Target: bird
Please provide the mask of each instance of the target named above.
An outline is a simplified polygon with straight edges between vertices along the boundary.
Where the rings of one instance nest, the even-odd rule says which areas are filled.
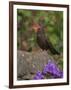
[[[48,37],[45,36],[44,27],[43,23],[42,22],[40,23],[35,23],[35,21],[32,25],[33,30],[36,32],[36,38],[38,46],[43,50],[47,50],[46,51],[49,49],[52,54],[56,54],[59,55],[60,54],[53,46]]]

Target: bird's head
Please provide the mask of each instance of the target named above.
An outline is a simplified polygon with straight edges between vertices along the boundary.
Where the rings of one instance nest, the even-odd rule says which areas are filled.
[[[32,25],[32,29],[36,32],[38,32],[40,30],[41,26],[37,23],[33,23]]]
[[[44,17],[41,17],[39,21],[38,22],[32,21],[32,29],[36,32],[42,31],[43,32],[45,27],[44,22]]]

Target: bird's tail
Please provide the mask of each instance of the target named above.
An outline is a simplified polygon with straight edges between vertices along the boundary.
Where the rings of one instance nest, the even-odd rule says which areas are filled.
[[[54,47],[50,47],[50,49],[51,53],[55,54],[60,55],[60,51],[59,53]]]

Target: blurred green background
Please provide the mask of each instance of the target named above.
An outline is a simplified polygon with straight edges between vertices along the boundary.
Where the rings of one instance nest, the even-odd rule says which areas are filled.
[[[63,12],[61,11],[50,11],[34,10],[28,10],[18,9],[17,12],[17,49],[28,51],[37,50],[38,46],[37,42],[36,41],[36,33],[35,33],[33,29],[32,31],[32,23],[33,19],[37,24],[39,22],[42,17],[44,17],[44,23],[45,29],[44,27],[45,33],[45,35],[49,37],[50,40],[54,47],[55,48],[60,52],[62,53],[63,51]]]

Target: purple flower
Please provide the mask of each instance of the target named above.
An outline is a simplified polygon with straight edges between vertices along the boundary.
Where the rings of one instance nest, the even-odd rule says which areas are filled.
[[[61,71],[60,70],[57,66],[53,61],[49,60],[47,65],[45,66],[43,70],[43,74],[45,74],[49,73],[53,75],[54,77],[58,77],[62,78],[63,76],[63,72]]]
[[[33,79],[36,80],[43,79],[44,77],[40,71],[38,71],[34,77]]]
[[[57,76],[58,75],[53,75],[52,78],[63,78],[63,72],[62,71],[58,73],[60,74]]]
[[[48,64],[47,63],[42,72],[38,71],[34,77],[33,79],[35,80],[44,79],[44,77],[48,72],[52,77],[53,78],[63,78],[63,71],[60,70],[56,64],[57,63],[53,63],[55,62],[50,60],[49,59]]]
[[[60,77],[63,78],[63,71],[60,71]]]

